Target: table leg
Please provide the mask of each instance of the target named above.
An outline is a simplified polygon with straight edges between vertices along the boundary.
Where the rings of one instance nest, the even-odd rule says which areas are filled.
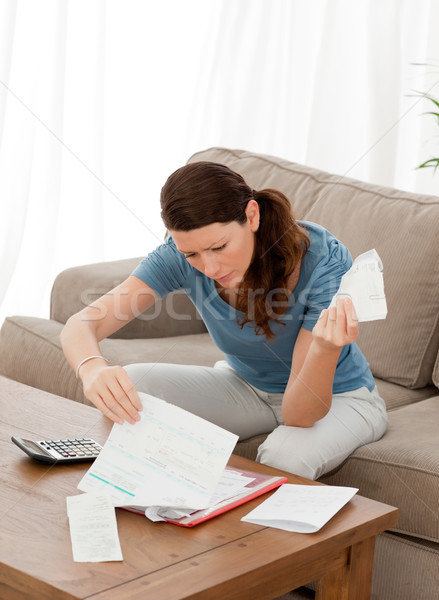
[[[372,577],[375,537],[373,536],[352,546],[351,545],[348,564],[334,571],[330,571],[318,580],[316,590],[316,600],[370,600]]]

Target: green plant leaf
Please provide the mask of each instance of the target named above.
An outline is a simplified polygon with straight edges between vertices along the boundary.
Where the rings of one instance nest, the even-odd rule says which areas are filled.
[[[433,158],[426,161],[417,167],[416,166],[417,169],[426,168],[434,168],[434,174],[439,166],[439,158]]]
[[[427,93],[416,90],[412,90],[416,93],[412,94],[409,94],[406,96],[411,97],[423,98],[432,102],[439,108],[439,101],[435,98]]]
[[[414,62],[409,64],[416,66],[425,66],[437,68],[439,67],[439,62],[437,65],[433,63],[418,63]]]
[[[434,98],[428,95],[425,95],[425,98],[430,101],[433,102],[439,109],[439,101],[438,101]]]

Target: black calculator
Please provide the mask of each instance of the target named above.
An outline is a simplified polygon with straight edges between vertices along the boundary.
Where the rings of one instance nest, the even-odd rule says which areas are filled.
[[[73,463],[91,461],[95,460],[102,448],[97,442],[92,439],[86,438],[74,438],[54,440],[32,441],[12,436],[12,441],[34,460],[46,463]]]

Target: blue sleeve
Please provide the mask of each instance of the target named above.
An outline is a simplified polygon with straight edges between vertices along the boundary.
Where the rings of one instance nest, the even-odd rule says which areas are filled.
[[[303,327],[311,332],[319,317],[322,310],[328,308],[334,295],[338,290],[342,276],[348,271],[353,262],[350,252],[342,243],[332,236],[327,245],[325,244],[321,250],[321,254],[313,272],[307,292],[305,313],[304,314]]]
[[[165,243],[159,246],[141,261],[131,274],[141,280],[149,286],[161,297],[175,290],[184,288],[191,268],[184,257],[178,251],[172,238],[169,236]]]

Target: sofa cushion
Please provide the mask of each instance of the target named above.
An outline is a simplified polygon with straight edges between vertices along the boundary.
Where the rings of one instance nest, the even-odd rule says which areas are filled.
[[[395,531],[433,541],[439,542],[439,447],[437,442],[439,427],[439,395],[429,399],[389,412],[389,429],[381,440],[358,448],[339,469],[319,479],[323,482],[331,485],[352,486],[358,487],[361,495],[395,506],[400,509],[398,523]]]
[[[223,163],[240,172],[253,188],[276,187],[289,197],[297,217],[318,223],[327,228],[347,246],[354,257],[374,247],[383,261],[385,289],[388,306],[387,320],[361,324],[359,343],[375,376],[410,388],[420,388],[432,383],[433,366],[439,349],[439,271],[438,249],[439,229],[439,198],[369,184],[344,177],[338,176],[269,156],[221,148],[213,148],[192,155],[190,161],[210,160]]]
[[[398,198],[394,191],[383,188],[347,183],[337,187],[337,192],[329,190],[326,197],[320,202],[316,203],[306,216],[309,220],[318,222],[337,236],[350,250],[354,257],[374,246],[383,261],[384,283],[388,309],[387,319],[362,324],[359,344],[369,362],[375,376],[412,388],[422,387],[432,383],[432,372],[439,345],[439,245],[439,199],[401,192]]]
[[[0,331],[0,374],[8,378],[45,391],[81,402],[84,400],[81,386],[77,382],[74,374],[64,357],[59,339],[59,335],[63,325],[54,321],[33,317],[18,316],[6,318]]]
[[[384,400],[386,405],[387,411],[391,411],[396,409],[431,397],[437,395],[437,390],[435,386],[428,386],[418,389],[410,389],[403,386],[386,381],[375,377],[375,382],[377,386],[379,393]]]

